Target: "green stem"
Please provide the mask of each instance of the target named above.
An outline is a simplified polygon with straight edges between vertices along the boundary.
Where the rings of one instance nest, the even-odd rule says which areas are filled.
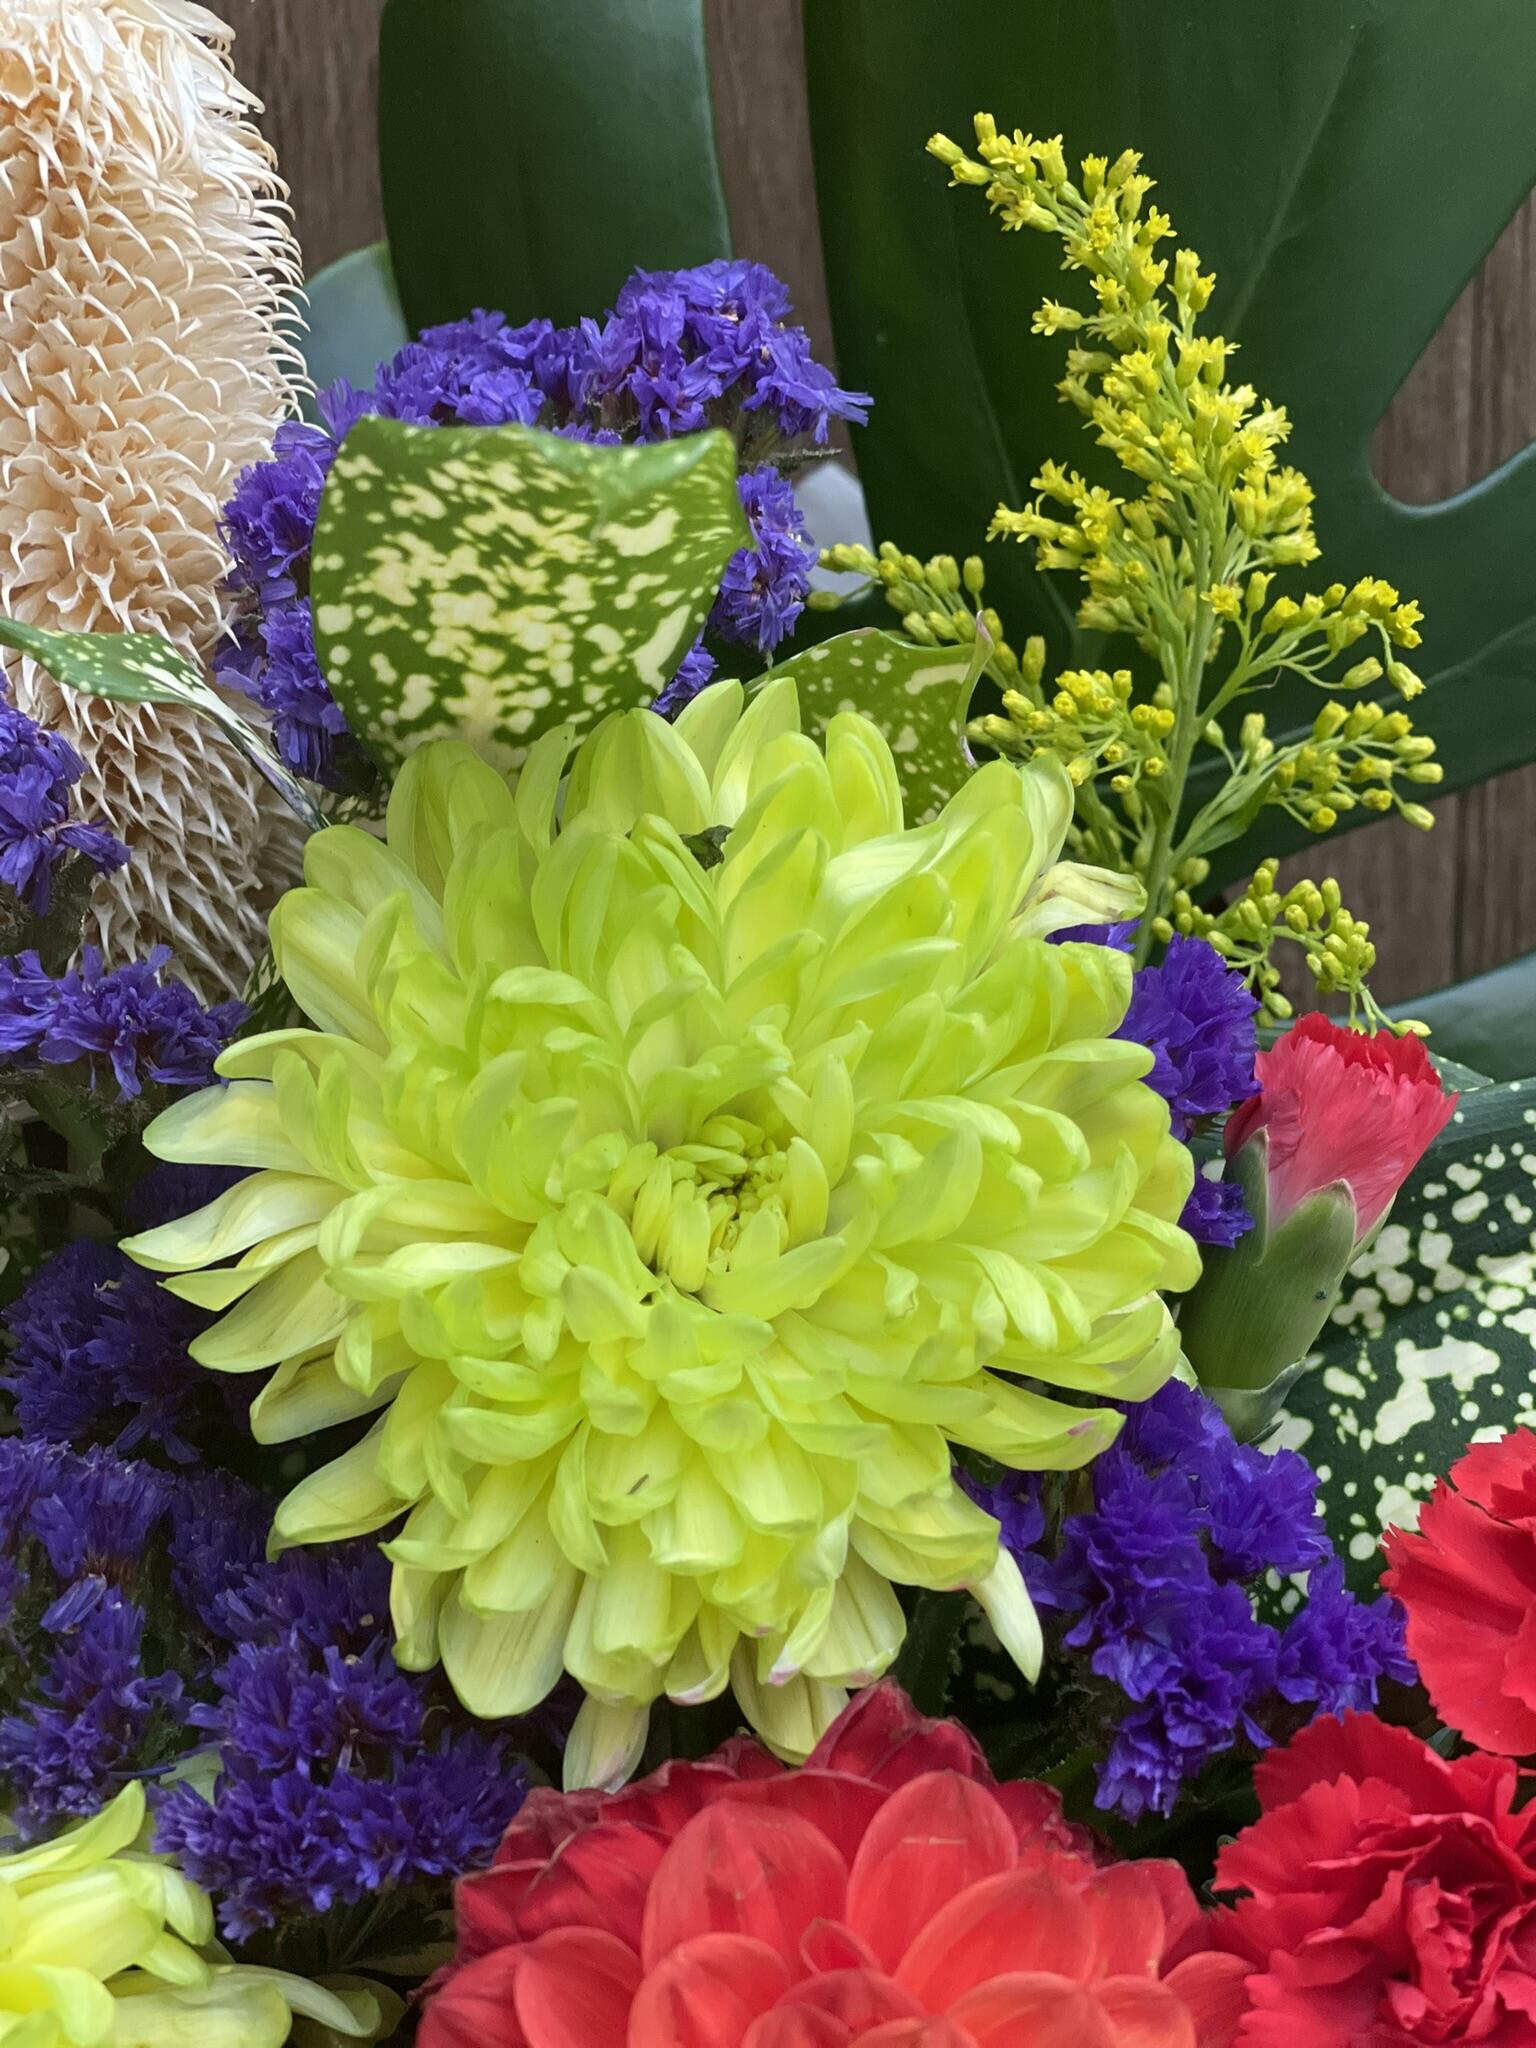
[[[1213,618],[1207,606],[1197,603],[1196,617],[1176,690],[1176,724],[1168,752],[1167,803],[1156,830],[1146,870],[1146,910],[1138,932],[1135,965],[1145,965],[1155,942],[1152,922],[1165,911],[1163,901],[1173,869],[1172,849],[1194,748],[1203,724],[1200,698],[1205,666],[1212,634]],[[1203,558],[1197,562],[1195,590],[1206,588],[1206,564]]]

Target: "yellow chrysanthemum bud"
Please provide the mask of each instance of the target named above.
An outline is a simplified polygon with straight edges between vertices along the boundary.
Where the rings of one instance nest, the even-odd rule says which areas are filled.
[[[387,844],[344,826],[309,841],[306,880],[273,917],[275,957],[313,1027],[237,1043],[219,1063],[227,1083],[177,1104],[147,1136],[160,1158],[236,1162],[258,1170],[209,1208],[129,1243],[179,1294],[228,1311],[194,1346],[209,1368],[277,1374],[256,1398],[253,1427],[269,1443],[384,1411],[356,1447],[301,1482],[277,1512],[279,1544],[337,1541],[407,1521],[389,1544],[401,1662],[444,1668],[467,1706],[490,1717],[528,1710],[568,1669],[589,1691],[572,1768],[613,1778],[637,1753],[652,1700],[705,1701],[729,1686],[771,1742],[800,1754],[843,1697],[890,1666],[905,1628],[892,1584],[980,1588],[1028,1644],[1017,1588],[997,1580],[998,1528],[953,1483],[953,1444],[1027,1470],[1079,1467],[1113,1439],[1121,1417],[1095,1400],[1141,1398],[1164,1381],[1178,1352],[1159,1289],[1191,1285],[1199,1260],[1177,1223],[1192,1175],[1162,1102],[1141,1083],[1151,1055],[1113,1038],[1130,996],[1130,963],[1106,947],[1044,944],[1049,931],[1124,915],[1133,888],[1105,872],[1053,864],[1072,820],[1071,786],[1059,763],[989,763],[928,826],[907,828],[890,747],[863,718],[834,717],[822,746],[800,731],[794,682],[781,678],[745,705],[739,684],[708,689],[672,725],[644,711],[608,720],[567,764],[568,730],[538,741],[513,791],[465,747],[444,743],[415,754],[392,794]]]

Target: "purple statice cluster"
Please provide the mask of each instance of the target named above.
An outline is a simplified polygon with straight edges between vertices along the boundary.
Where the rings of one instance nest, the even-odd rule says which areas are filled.
[[[176,1298],[156,1278],[110,1244],[81,1238],[44,1263],[2,1317],[8,1340],[7,1369],[0,1386],[11,1395],[15,1419],[28,1439],[65,1445],[102,1447],[190,1466],[249,1404],[239,1381],[208,1372],[191,1359],[187,1348],[212,1322],[211,1314]]]
[[[590,442],[655,441],[717,424],[734,430],[742,455],[741,496],[753,541],[731,560],[706,627],[711,636],[769,656],[792,629],[804,608],[816,554],[780,464],[806,443],[825,444],[833,420],[863,421],[869,398],[842,389],[813,355],[805,329],[792,324],[786,288],[760,264],[721,261],[675,272],[635,272],[608,315],[563,328],[541,319],[513,327],[501,314],[484,313],[428,331],[380,368],[370,390],[339,382],[319,398],[322,426],[290,424],[279,431],[272,459],[245,472],[225,512],[225,536],[233,561],[232,581],[252,607],[240,639],[220,662],[220,673],[262,703],[285,761],[301,776],[334,789],[352,788],[367,767],[319,670],[308,596],[308,560],[325,479],[346,432],[366,413],[420,425],[535,425]],[[714,673],[715,657],[700,641],[657,701],[668,714],[679,709]]]
[[[93,1814],[122,1779],[167,1763],[179,1749],[185,1704],[183,1682],[152,1643],[143,1591],[144,1557],[166,1514],[166,1488],[160,1475],[101,1451],[78,1455],[60,1447],[9,1437],[0,1440],[0,1778],[13,1825],[24,1838],[45,1832],[58,1821]]]
[[[187,1874],[222,1895],[221,1928],[236,1941],[485,1864],[526,1789],[505,1737],[477,1732],[434,1679],[408,1675],[395,1666],[388,1628],[388,1564],[372,1543],[266,1561],[270,1501],[223,1473],[169,1474],[99,1448],[86,1453],[16,1437],[0,1439],[0,1790],[18,1832],[27,1839],[96,1809],[130,1775],[172,1779],[155,1797],[157,1847],[178,1855]]]
[[[1093,1506],[1051,1525],[1037,1477],[1010,1474],[992,1486],[961,1476],[967,1491],[998,1521],[1039,1609],[1060,1619],[1062,1648],[1085,1656],[1092,1679],[1085,1681],[1107,1721],[1107,1754],[1099,1769],[1097,1804],[1130,1820],[1171,1813],[1182,1791],[1211,1762],[1244,1742],[1262,1749],[1316,1715],[1371,1709],[1383,1680],[1413,1681],[1401,1608],[1388,1596],[1366,1604],[1350,1593],[1317,1503],[1317,1478],[1304,1458],[1287,1450],[1270,1453],[1235,1442],[1214,1402],[1176,1381],[1147,1402],[1131,1406],[1120,1440],[1091,1467]],[[1265,1585],[1305,1577],[1305,1604],[1279,1625],[1260,1617],[1255,1598]]]
[[[1174,935],[1160,963],[1142,968],[1135,977],[1131,1005],[1117,1036],[1148,1046],[1155,1058],[1147,1083],[1169,1103],[1172,1133],[1185,1142],[1206,1119],[1221,1115],[1257,1093],[1255,1016],[1259,1005],[1244,981],[1203,938]],[[1253,1226],[1240,1186],[1198,1173],[1182,1223],[1198,1242],[1230,1248]]]
[[[1219,1116],[1257,1093],[1255,1016],[1259,1005],[1244,981],[1204,939],[1175,934],[1160,961],[1137,970],[1129,1011],[1115,1036],[1147,1046],[1155,1057],[1145,1083],[1169,1103],[1172,1135],[1186,1143],[1208,1119]],[[1253,1226],[1240,1186],[1198,1174],[1181,1223],[1199,1243],[1231,1247]],[[1058,934],[1059,941],[1086,940],[1129,952],[1137,926],[1123,923],[1106,927],[1078,927]]]
[[[172,1560],[185,1598],[221,1651],[204,1696],[188,1708],[187,1724],[218,1759],[219,1774],[209,1795],[190,1781],[169,1788],[158,1804],[156,1845],[221,1901],[221,1926],[230,1939],[241,1940],[290,1920],[455,1876],[487,1863],[527,1786],[505,1736],[478,1732],[445,1694],[438,1679],[406,1674],[395,1662],[388,1626],[390,1566],[374,1543],[263,1561],[269,1506],[231,1482],[214,1480],[195,1490],[171,1540]]]
[[[55,876],[61,864],[78,856],[102,873],[116,870],[128,862],[128,852],[106,828],[71,820],[73,787],[84,773],[84,762],[69,744],[8,705],[0,704],[0,882],[13,891],[29,914],[45,917],[50,907]]]
[[[124,1100],[136,1099],[151,1082],[174,1088],[199,1088],[212,1082],[214,1062],[246,1015],[239,1002],[204,1009],[187,985],[164,973],[171,956],[168,948],[156,948],[145,958],[108,972],[97,949],[85,946],[78,966],[60,975],[50,975],[35,951],[0,958],[0,1058],[18,1070],[73,1069],[95,1089],[107,1080]]]

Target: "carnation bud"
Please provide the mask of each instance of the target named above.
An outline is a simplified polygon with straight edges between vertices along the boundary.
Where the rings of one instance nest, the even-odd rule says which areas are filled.
[[[1255,1227],[1232,1248],[1208,1251],[1201,1280],[1183,1305],[1178,1328],[1186,1357],[1239,1436],[1252,1438],[1268,1427],[1334,1307],[1346,1272],[1379,1230],[1398,1192],[1455,1108],[1418,1038],[1353,1032],[1315,1014],[1304,1019],[1256,1060],[1262,1092],[1232,1114],[1226,1129],[1226,1178],[1241,1185]]]

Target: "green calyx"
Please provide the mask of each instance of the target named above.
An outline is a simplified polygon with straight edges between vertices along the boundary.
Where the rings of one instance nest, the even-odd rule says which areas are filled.
[[[1268,1134],[1260,1130],[1228,1163],[1227,1177],[1240,1183],[1255,1226],[1232,1248],[1207,1251],[1200,1280],[1182,1305],[1178,1326],[1184,1352],[1202,1385],[1217,1399],[1237,1433],[1251,1436],[1265,1425],[1296,1378],[1338,1298],[1344,1277],[1356,1254],[1356,1208],[1347,1186],[1340,1181],[1304,1199],[1272,1230],[1268,1214]]]

